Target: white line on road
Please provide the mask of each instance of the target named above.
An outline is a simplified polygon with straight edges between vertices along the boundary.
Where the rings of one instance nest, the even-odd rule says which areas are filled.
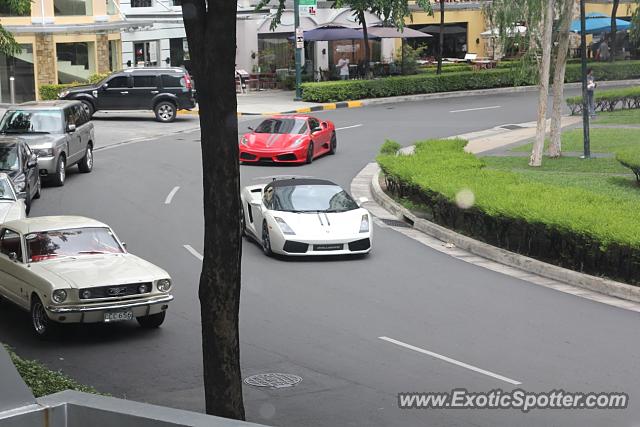
[[[165,200],[165,204],[170,204],[173,198],[177,192],[180,188],[179,186],[175,186],[167,196]]]
[[[394,339],[383,336],[377,338],[397,345],[441,360],[491,377],[501,380],[514,385],[520,385],[521,382],[479,368],[456,360],[418,347]]]
[[[501,106],[489,106],[487,107],[471,108],[469,109],[453,110],[449,112],[452,113],[465,112],[472,111],[485,110],[490,109],[494,109],[501,108]]]
[[[191,246],[189,245],[183,245],[184,248],[200,261],[204,260],[203,259],[203,255],[202,255]]]
[[[343,130],[355,128],[363,126],[363,124],[359,124],[355,125],[349,126],[338,128],[336,128],[336,131],[341,130]]]

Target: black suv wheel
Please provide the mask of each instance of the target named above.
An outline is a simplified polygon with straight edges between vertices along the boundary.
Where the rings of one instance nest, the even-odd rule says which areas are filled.
[[[158,121],[167,123],[175,121],[177,109],[175,104],[169,101],[162,101],[155,105],[154,112]]]

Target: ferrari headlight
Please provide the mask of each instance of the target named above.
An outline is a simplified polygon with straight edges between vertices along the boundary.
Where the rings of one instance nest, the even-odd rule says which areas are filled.
[[[37,157],[52,157],[54,152],[54,149],[52,148],[42,148],[38,149],[35,149],[33,150]]]
[[[291,148],[296,148],[302,145],[302,144],[305,140],[305,138],[299,138],[291,144]]]
[[[278,217],[274,217],[274,219],[277,223],[281,230],[282,230],[283,234],[294,235],[295,235],[295,233],[292,229],[283,219]]]
[[[243,136],[240,140],[240,144],[246,146],[248,146],[248,138],[247,140],[246,136]]]
[[[369,216],[368,214],[364,214],[361,219],[361,222],[359,232],[361,233],[365,233],[369,232],[370,228],[369,223]]]
[[[56,303],[60,303],[64,302],[67,298],[67,293],[65,290],[59,289],[58,290],[54,290],[52,294],[52,300]]]
[[[157,282],[157,289],[162,292],[168,292],[171,288],[172,284],[170,279],[162,279]]]
[[[24,174],[21,174],[14,178],[14,185],[17,192],[23,192],[25,189],[26,185],[25,176]]]

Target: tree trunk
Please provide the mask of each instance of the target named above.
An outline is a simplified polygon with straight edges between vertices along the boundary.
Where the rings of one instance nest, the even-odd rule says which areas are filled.
[[[182,0],[183,16],[198,94],[202,160],[204,215],[204,252],[199,287],[199,296],[201,312],[204,383],[207,414],[236,419],[244,419],[239,350],[239,328],[240,270],[241,254],[239,184],[239,164],[237,142],[237,104],[235,90],[236,14],[236,2],[197,0]]]
[[[364,71],[366,78],[370,78],[370,61],[371,56],[369,42],[368,32],[365,14],[363,10],[358,13],[358,19],[362,25],[363,31],[363,41],[365,49],[365,66]]]
[[[546,10],[542,10],[545,14],[543,21],[542,50],[541,69],[540,73],[539,92],[538,115],[536,133],[536,137],[530,159],[529,165],[537,167],[542,165],[542,158],[546,128],[546,116],[550,68],[550,61],[552,45],[552,36],[554,12],[554,0],[548,0],[546,6]]]
[[[616,48],[616,42],[617,24],[616,19],[617,21],[617,12],[620,0],[613,0],[612,10],[611,17],[611,30],[609,34],[609,46],[610,52],[609,61],[613,62],[615,60]]]
[[[439,40],[439,49],[437,67],[437,74],[441,74],[442,70],[443,49],[444,37],[444,20],[445,22],[444,15],[444,0],[440,0],[440,17]]]
[[[559,30],[557,51],[554,71],[552,92],[553,96],[550,131],[550,136],[549,157],[556,158],[561,155],[561,118],[562,114],[564,82],[569,43],[570,29],[574,0],[562,0],[561,20]]]

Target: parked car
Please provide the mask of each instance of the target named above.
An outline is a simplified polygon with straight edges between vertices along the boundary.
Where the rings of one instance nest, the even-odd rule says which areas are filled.
[[[56,186],[64,185],[66,178],[66,169],[77,164],[80,172],[86,173],[91,172],[94,163],[93,150],[95,139],[93,123],[79,101],[46,101],[44,102],[29,102],[10,107],[6,112],[0,123],[0,133],[5,135],[18,136],[24,140],[36,155],[39,173],[43,179]]]
[[[195,107],[195,102],[191,77],[184,68],[166,68],[131,68],[111,74],[97,84],[73,87],[65,90],[59,94],[59,99],[72,99],[81,101],[87,113],[91,116],[95,111],[110,110],[153,110],[157,120],[161,122],[171,122],[175,120],[177,111],[183,109],[189,110]]]
[[[327,120],[322,122],[318,118],[300,115],[270,117],[262,122],[254,129],[242,136],[239,142],[239,158],[242,163],[255,163],[259,162],[274,163],[311,163],[314,158],[326,154],[335,154],[337,147],[337,139],[334,124]]]
[[[372,223],[371,216],[367,210],[359,206],[346,191],[333,182],[321,179],[305,178],[277,179],[266,184],[249,186],[242,189],[241,194],[242,211],[241,218],[242,233],[251,237],[261,244],[264,253],[269,256],[273,253],[292,256],[366,254],[372,250]]]
[[[33,153],[28,144],[23,138],[11,136],[0,136],[0,171],[6,173],[12,181],[18,198],[23,198],[27,215],[30,211],[32,200],[40,198],[41,186],[41,181],[37,161],[37,156]]]
[[[18,198],[13,183],[10,178],[6,173],[0,173],[0,224],[9,221],[25,218],[27,214],[24,201],[23,199]]]
[[[170,292],[172,286],[171,279],[166,271],[127,252],[124,245],[107,225],[92,219],[74,216],[45,216],[10,221],[0,226],[0,295],[30,312],[33,329],[38,336],[45,337],[54,334],[60,323],[85,323],[126,321],[135,318],[143,328],[157,328],[163,323],[168,303],[174,299]]]

